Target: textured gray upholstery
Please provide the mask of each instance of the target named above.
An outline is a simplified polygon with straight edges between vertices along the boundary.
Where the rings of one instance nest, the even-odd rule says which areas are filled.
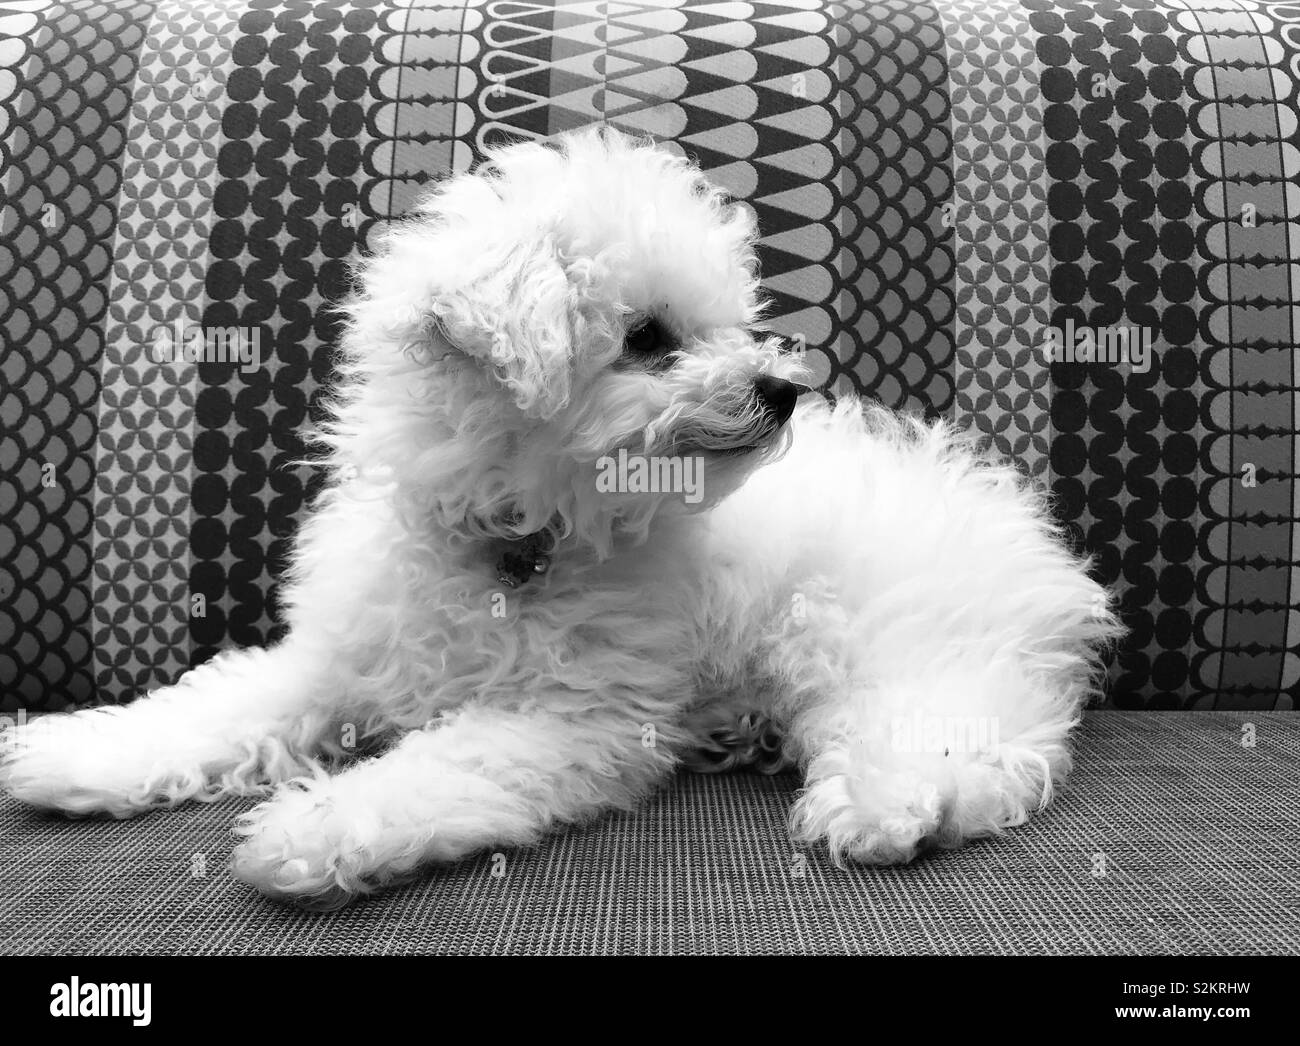
[[[490,953],[497,954],[836,953],[1275,953],[1300,951],[1300,830],[1296,805],[1300,760],[1300,718],[1288,713],[1094,713],[1085,720],[1076,773],[1056,806],[1006,837],[897,869],[833,868],[820,852],[801,853],[790,843],[783,820],[798,779],[793,775],[685,775],[643,810],[555,837],[537,849],[467,860],[342,912],[323,915],[280,908],[226,875],[231,820],[247,801],[191,807],[130,822],[66,822],[0,802],[0,951],[7,953]],[[207,877],[194,877],[195,855],[203,855]]]

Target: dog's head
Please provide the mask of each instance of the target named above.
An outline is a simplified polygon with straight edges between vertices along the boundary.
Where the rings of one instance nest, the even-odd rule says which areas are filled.
[[[798,390],[799,362],[780,350],[782,339],[761,334],[752,212],[731,202],[686,160],[661,147],[598,128],[542,143],[515,144],[495,151],[478,171],[450,178],[424,200],[417,215],[394,228],[361,271],[361,291],[351,303],[344,365],[357,373],[352,409],[341,412],[341,429],[387,424],[393,431],[390,461],[414,497],[451,527],[509,537],[555,525],[605,550],[616,531],[644,532],[651,518],[669,504],[690,508],[716,504],[757,465],[780,451]],[[655,475],[684,482],[688,489],[663,490]]]

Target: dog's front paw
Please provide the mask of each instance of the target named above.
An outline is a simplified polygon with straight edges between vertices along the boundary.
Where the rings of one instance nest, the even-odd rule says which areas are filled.
[[[365,839],[364,826],[348,816],[331,787],[330,778],[322,777],[288,782],[269,800],[260,804],[237,820],[233,831],[244,839],[232,856],[231,874],[274,899],[318,910],[337,909],[381,885],[374,879],[373,841]]]
[[[67,715],[43,716],[28,724],[6,730],[0,753],[0,790],[31,806],[73,815],[104,814],[123,818],[158,805],[166,805],[189,789],[189,779],[168,777],[157,772],[155,756],[143,757],[139,752],[140,742],[126,733],[118,709],[94,709]]]

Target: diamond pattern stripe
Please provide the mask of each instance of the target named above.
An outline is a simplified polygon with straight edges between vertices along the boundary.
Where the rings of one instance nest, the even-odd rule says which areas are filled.
[[[97,685],[102,690],[130,697],[174,681],[190,664],[190,481],[197,365],[177,350],[202,317],[213,215],[212,194],[230,47],[237,20],[217,0],[168,0],[157,7],[140,51],[128,129],[103,355],[100,362],[96,520],[94,539],[94,644]],[[201,600],[193,611],[207,612]]]
[[[1049,249],[1047,241],[1047,187],[1038,66],[1027,18],[1017,0],[951,0],[940,5],[948,51],[953,137],[954,200],[945,216],[955,233],[956,291],[954,380],[956,395],[954,414],[959,421],[972,421],[1001,454],[1017,458],[1029,474],[1046,481],[1050,467],[1050,368],[1041,351],[1041,331],[1050,325]]]

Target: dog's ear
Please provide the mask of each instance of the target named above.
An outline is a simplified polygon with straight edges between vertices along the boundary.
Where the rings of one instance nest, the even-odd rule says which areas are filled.
[[[381,238],[375,255],[361,263],[361,292],[352,303],[353,321],[361,328],[381,327],[405,350],[435,358],[454,353],[468,357],[491,373],[509,392],[519,408],[533,417],[551,417],[568,403],[577,301],[546,220],[536,205],[511,207],[502,191],[502,174],[489,166],[476,173],[460,173],[444,181],[418,203],[415,214],[393,225]],[[534,159],[553,162],[553,152],[538,150]]]
[[[517,229],[496,243],[460,238],[464,254],[459,267],[434,292],[432,311],[437,331],[452,348],[482,362],[509,389],[518,408],[540,418],[552,416],[569,402],[576,297],[558,257],[553,237],[546,235],[527,236]]]

